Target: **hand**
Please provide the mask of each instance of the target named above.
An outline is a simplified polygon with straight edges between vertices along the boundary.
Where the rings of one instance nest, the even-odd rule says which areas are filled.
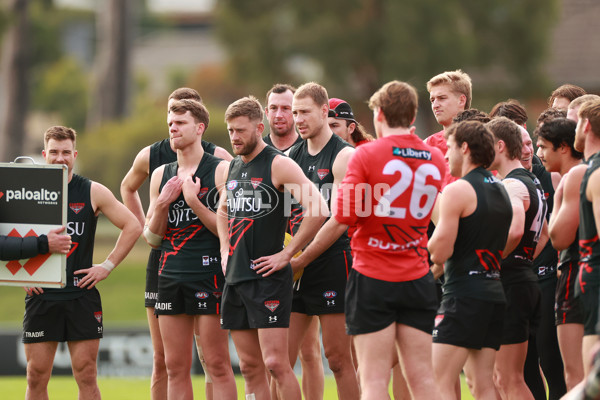
[[[191,175],[185,178],[182,185],[182,190],[187,203],[190,204],[189,198],[191,200],[197,197],[200,191],[201,185],[201,179]]]
[[[94,264],[91,268],[79,270],[75,271],[74,274],[87,274],[82,278],[81,278],[77,286],[81,288],[85,288],[87,286],[88,289],[92,289],[95,285],[106,278],[110,273],[109,271],[98,264]]]
[[[38,295],[43,293],[44,292],[42,288],[40,287],[24,287],[24,289],[27,293],[27,294],[31,296],[35,294]]]
[[[284,250],[269,256],[265,256],[261,257],[254,261],[254,270],[257,274],[261,274],[264,278],[286,267],[290,262],[291,256]]]
[[[171,204],[173,202],[178,198],[182,191],[182,187],[183,181],[178,176],[174,176],[168,180],[163,187],[156,201],[167,204]]]
[[[292,268],[293,274],[293,280],[296,281],[301,277],[306,266],[305,263],[302,262],[300,258],[296,257],[295,257],[290,260],[290,264]]]
[[[50,253],[58,253],[67,254],[70,250],[72,244],[71,240],[71,236],[67,235],[61,234],[65,229],[64,225],[62,227],[52,230],[47,234],[49,250]]]
[[[221,263],[222,271],[224,276],[226,275],[226,271],[228,259],[228,252],[226,251],[221,251]]]

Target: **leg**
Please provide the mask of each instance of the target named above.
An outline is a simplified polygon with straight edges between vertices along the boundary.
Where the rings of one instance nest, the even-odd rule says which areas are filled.
[[[546,400],[546,389],[544,381],[541,374],[537,345],[536,336],[530,336],[529,338],[526,358],[524,366],[524,378],[527,385],[535,400]]]
[[[193,329],[194,317],[190,315],[180,314],[175,315],[160,315],[159,319],[160,331],[164,333],[162,336],[165,355],[165,360],[168,378],[168,400],[183,399],[193,399],[193,392],[190,371],[191,371],[192,359]]]
[[[300,359],[302,367],[302,391],[306,400],[315,400],[322,399],[324,394],[324,369],[321,355],[320,336],[320,326],[318,318],[311,316],[311,321],[303,341],[300,348]]]
[[[212,381],[208,372],[199,336],[197,331],[195,329],[195,336],[194,336],[196,344],[197,353],[204,372],[205,380],[205,392],[206,400],[213,400],[213,388]]]
[[[270,373],[272,378],[275,382],[279,398],[283,400],[294,399],[301,400],[301,394],[298,382],[290,365],[289,357],[285,358],[288,354],[288,328],[271,328],[269,329],[258,329],[258,338],[262,355],[262,359],[266,368]]]
[[[147,307],[146,311],[150,334],[153,347],[153,364],[151,382],[151,399],[156,400],[167,399],[167,375],[164,356],[164,351],[159,326],[158,319],[154,314],[154,307]]]
[[[209,375],[213,383],[213,394],[215,399],[231,399],[237,397],[237,390],[229,356],[228,339],[228,331],[220,328],[220,315],[203,315],[195,317],[194,322],[202,346],[204,358]]]
[[[567,392],[564,373],[564,367],[559,348],[557,336],[557,331],[555,323],[554,309],[556,286],[556,277],[540,281],[541,295],[541,313],[540,324],[535,333],[539,363],[543,372],[544,377],[548,386],[549,400],[558,400]]]
[[[472,367],[472,377],[473,395],[476,399],[489,400],[497,400],[498,396],[494,386],[493,375],[495,359],[496,359],[496,350],[491,348],[483,348],[480,350],[470,350],[468,358]]]
[[[523,374],[528,342],[526,341],[521,343],[505,345],[501,346],[497,354],[496,358],[494,374],[495,378],[495,383],[503,399],[512,399],[521,400],[528,399],[533,400],[533,396],[529,389],[525,383]]]
[[[81,400],[92,400],[101,398],[100,392],[97,383],[97,358],[99,346],[99,339],[92,340],[70,341],[68,344],[71,360],[73,374],[79,389],[79,394],[78,398]]]
[[[453,400],[457,398],[455,388],[457,380],[469,354],[469,350],[467,348],[441,343],[433,343],[432,349],[433,371],[441,393],[442,399],[449,399]]]
[[[415,328],[401,324],[396,324],[396,340],[400,353],[402,365],[411,393],[415,399],[429,399],[440,398],[440,393],[436,382],[433,375],[432,356],[432,340],[431,335]]]
[[[30,343],[24,345],[25,354],[27,362],[27,387],[25,396],[26,400],[48,400],[47,386],[51,375],[53,362],[58,344],[58,342],[42,342],[40,343]]]
[[[392,371],[392,389],[394,400],[410,400],[410,392],[406,381],[402,372],[402,369],[400,364],[397,349],[394,353],[394,357]]]
[[[339,399],[358,399],[360,395],[358,385],[358,381],[352,360],[351,349],[351,337],[345,333],[345,321],[344,314],[329,314],[321,315],[320,318],[325,355],[328,359],[329,367],[333,372],[336,380],[338,395]]]
[[[598,335],[584,335],[582,341],[582,355],[584,371],[584,377],[588,376],[591,370],[593,363],[593,356],[592,349],[597,342],[600,336]]]
[[[353,337],[358,361],[361,392],[361,399],[365,400],[384,399],[389,399],[388,388],[393,359],[395,344],[395,325],[393,324],[379,331],[366,334],[361,334]]]
[[[584,371],[581,351],[582,347],[583,333],[583,324],[569,323],[571,324],[562,324],[557,326],[557,334],[560,350],[564,365],[564,371],[567,388],[569,391],[576,385],[584,379]]]
[[[231,330],[231,335],[239,357],[241,373],[245,381],[245,395],[254,394],[257,400],[264,399],[270,399],[269,386],[265,366],[263,362],[257,330],[252,329],[246,330]]]

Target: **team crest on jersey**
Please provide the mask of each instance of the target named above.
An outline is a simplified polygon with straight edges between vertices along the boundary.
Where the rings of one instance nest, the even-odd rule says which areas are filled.
[[[435,316],[435,325],[436,327],[443,321],[444,317],[444,315],[442,314]]]
[[[237,187],[238,183],[237,180],[232,180],[227,183],[227,189],[229,190],[233,190]]]
[[[203,266],[208,266],[210,262],[210,260],[209,256],[203,256],[202,259]]]
[[[85,203],[69,203],[69,208],[76,214],[77,214],[85,207]]]
[[[323,293],[323,297],[327,299],[335,298],[337,296],[337,292],[332,290],[328,290]]]
[[[322,180],[329,174],[330,170],[328,169],[320,169],[316,172],[321,181]]]
[[[99,312],[94,312],[94,316],[98,323],[102,323],[102,313],[101,311]]]
[[[201,188],[198,194],[198,199],[202,199],[208,192],[209,191],[208,188]]]
[[[201,299],[205,299],[209,297],[209,294],[206,292],[196,292],[195,295],[196,298]]]
[[[222,294],[222,292],[213,292],[213,296],[217,298],[217,299],[221,298]]]
[[[264,304],[271,312],[274,312],[278,307],[280,303],[279,300],[272,300],[268,301],[265,301]]]
[[[251,183],[254,189],[256,189],[261,183],[263,179],[261,178],[251,178]]]

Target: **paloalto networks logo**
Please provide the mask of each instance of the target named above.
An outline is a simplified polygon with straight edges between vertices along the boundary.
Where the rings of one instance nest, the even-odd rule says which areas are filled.
[[[57,205],[60,194],[60,191],[52,191],[42,188],[38,190],[28,190],[24,188],[18,189],[8,189],[3,192],[0,192],[0,199],[4,198],[7,203],[11,201],[34,201],[42,205]]]

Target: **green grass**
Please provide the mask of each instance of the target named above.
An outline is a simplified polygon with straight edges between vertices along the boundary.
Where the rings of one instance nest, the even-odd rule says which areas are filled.
[[[101,292],[106,331],[116,326],[146,326],[146,318],[144,302],[145,272],[149,246],[140,239],[129,255],[106,280],[100,283],[98,287]],[[98,381],[103,398],[111,400],[145,400],[150,398],[149,377],[131,378],[100,377]],[[0,328],[20,328],[22,324],[25,291],[18,287],[0,286],[0,306]],[[77,398],[77,387],[72,377],[56,376],[49,381],[49,397],[54,400]],[[25,397],[26,381],[24,376],[17,377],[0,377],[1,398],[6,399],[21,399]],[[94,262],[100,262],[105,259],[114,244],[114,238],[107,238],[103,235],[97,241]],[[325,379],[325,392],[324,399],[337,399],[335,379],[329,374]],[[195,398],[204,400],[204,376],[193,376]],[[244,400],[244,380],[238,376],[237,381],[239,398]],[[462,390],[462,400],[473,399],[463,381]],[[99,233],[104,228],[99,223]]]
[[[149,378],[99,378],[98,383],[103,398],[111,400],[145,400],[150,399]],[[48,387],[49,397],[54,400],[69,400],[77,398],[77,387],[72,377],[55,376],[51,379]],[[26,383],[25,377],[0,377],[0,384],[3,399],[24,399]],[[324,400],[337,399],[335,380],[332,376],[325,376],[325,387]],[[199,399],[204,399],[204,376],[193,376],[194,398]],[[240,376],[236,376],[238,392],[238,399],[244,399],[244,382]],[[462,400],[473,400],[463,380]]]

